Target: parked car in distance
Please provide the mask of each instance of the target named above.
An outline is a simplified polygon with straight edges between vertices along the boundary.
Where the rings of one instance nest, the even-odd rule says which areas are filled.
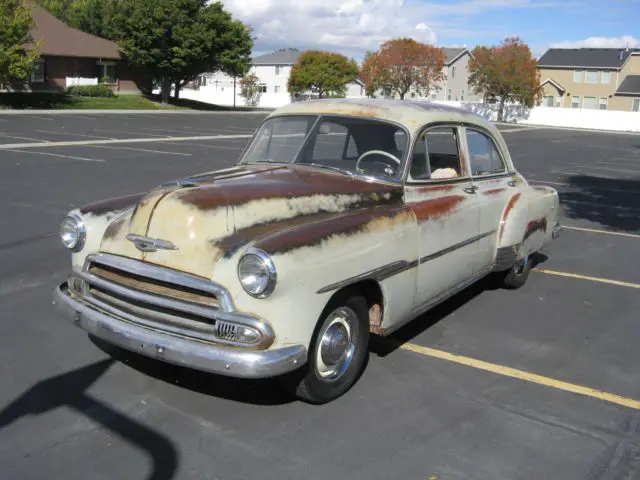
[[[247,378],[273,377],[306,402],[323,404],[341,396],[354,385],[364,369],[371,332],[385,337],[437,304],[489,274],[496,276],[505,288],[519,288],[526,282],[531,268],[531,256],[560,234],[558,193],[548,186],[531,186],[516,169],[502,135],[492,123],[466,110],[414,101],[332,99],[293,103],[271,113],[258,128],[235,167],[201,174],[163,184],[148,192],[104,200],[70,211],[61,226],[61,242],[70,250],[72,268],[68,280],[55,289],[53,303],[72,323],[107,342],[159,360],[217,374]]]

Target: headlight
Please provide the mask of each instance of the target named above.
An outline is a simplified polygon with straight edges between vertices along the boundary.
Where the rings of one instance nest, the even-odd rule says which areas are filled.
[[[81,218],[75,215],[68,215],[61,224],[60,231],[60,237],[62,242],[65,247],[75,252],[79,252],[83,248],[86,237],[86,228]]]
[[[238,276],[244,290],[249,294],[258,298],[264,298],[270,295],[273,291],[276,285],[277,277],[275,266],[269,255],[260,250],[252,249],[240,259],[238,266]]]

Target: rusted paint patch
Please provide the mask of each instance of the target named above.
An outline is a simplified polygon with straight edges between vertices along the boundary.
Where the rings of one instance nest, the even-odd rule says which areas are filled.
[[[315,195],[343,195],[362,194],[364,199],[368,199],[377,203],[386,204],[400,203],[404,191],[400,187],[348,178],[335,173],[311,171],[303,168],[292,167],[284,169],[265,171],[259,174],[239,179],[230,178],[221,180],[210,185],[204,185],[198,188],[186,189],[177,193],[175,197],[184,203],[204,211],[220,208],[222,205],[237,206],[256,200],[265,200],[277,198],[286,199],[300,197],[311,197]]]
[[[123,215],[118,218],[109,225],[105,231],[105,232],[102,238],[106,240],[113,239],[121,235],[122,230],[127,222],[127,215]]]
[[[457,187],[454,185],[438,185],[434,186],[418,187],[415,191],[419,193],[442,192],[446,192],[451,191]]]
[[[547,230],[547,221],[546,217],[545,217],[532,221],[528,223],[524,234],[523,241],[525,241],[532,235],[537,231],[541,231],[546,232]]]
[[[427,200],[410,205],[415,214],[419,223],[430,219],[435,219],[451,213],[457,206],[465,200],[465,196],[455,195],[446,196]]]
[[[302,215],[277,221],[266,222],[238,230],[230,235],[220,239],[212,239],[211,242],[224,251],[224,257],[229,258],[241,248],[251,242],[259,241],[266,236],[275,232],[282,232],[288,229],[292,229],[307,224],[315,222],[324,221],[342,214],[323,212],[306,215]]]
[[[503,217],[501,221],[500,229],[499,234],[499,241],[501,240],[504,232],[504,228],[506,224],[507,219],[511,211],[521,196],[521,193],[518,192],[510,199],[505,209]]]
[[[507,189],[505,188],[494,188],[496,189],[491,189],[484,192],[485,195],[496,195],[501,193],[505,191]]]
[[[306,224],[298,228],[293,228],[268,236],[254,245],[271,254],[280,254],[304,247],[313,247],[333,237],[347,237],[361,233],[379,230],[383,231],[393,229],[393,221],[409,221],[409,211],[401,207],[382,207],[363,211],[358,211],[351,214],[335,216],[326,220]]]
[[[83,206],[78,210],[82,214],[92,214],[98,216],[113,212],[117,212],[133,206],[146,194],[143,193],[138,193],[134,194],[115,197],[95,202]]]

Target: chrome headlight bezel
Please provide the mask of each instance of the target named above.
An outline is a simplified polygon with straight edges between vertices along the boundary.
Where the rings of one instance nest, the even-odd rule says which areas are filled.
[[[60,229],[59,233],[61,242],[65,248],[75,253],[80,252],[84,247],[86,240],[86,227],[81,216],[75,213],[69,213],[63,220],[60,225]],[[75,242],[72,244],[65,242],[63,232],[66,226],[71,226],[76,232]]]
[[[242,256],[238,262],[237,271],[238,279],[244,291],[252,297],[262,299],[271,295],[275,288],[277,281],[277,271],[274,263],[271,257],[265,252],[256,248],[251,248]],[[266,275],[266,280],[262,286],[258,289],[250,290],[243,280],[243,274],[242,270],[248,261],[256,262],[263,270]]]

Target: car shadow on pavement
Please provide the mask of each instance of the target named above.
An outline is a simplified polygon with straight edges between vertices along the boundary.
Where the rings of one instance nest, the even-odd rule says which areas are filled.
[[[149,454],[152,460],[151,472],[146,478],[150,480],[170,480],[174,478],[179,464],[179,454],[171,440],[159,433],[139,423],[85,392],[115,363],[113,359],[106,359],[39,382],[0,411],[0,430],[20,419],[27,416],[44,414],[62,407],[67,407],[86,417]]]
[[[598,223],[604,227],[618,231],[635,232],[640,231],[640,179],[614,179],[584,175],[568,175],[563,179],[573,190],[559,193],[564,215],[570,219],[585,220]]]
[[[415,338],[435,325],[466,304],[472,301],[486,291],[496,290],[501,288],[495,275],[488,275],[475,283],[414,319],[387,337],[376,335],[371,335],[370,348],[371,352],[383,358]],[[540,251],[531,256],[532,268],[547,261],[549,257]]]
[[[116,360],[147,376],[168,384],[177,385],[181,388],[206,395],[243,403],[267,406],[273,406],[291,403],[295,401],[271,379],[243,379],[219,375],[200,371],[152,359],[107,343],[95,337],[90,336],[91,341],[100,349]]]

